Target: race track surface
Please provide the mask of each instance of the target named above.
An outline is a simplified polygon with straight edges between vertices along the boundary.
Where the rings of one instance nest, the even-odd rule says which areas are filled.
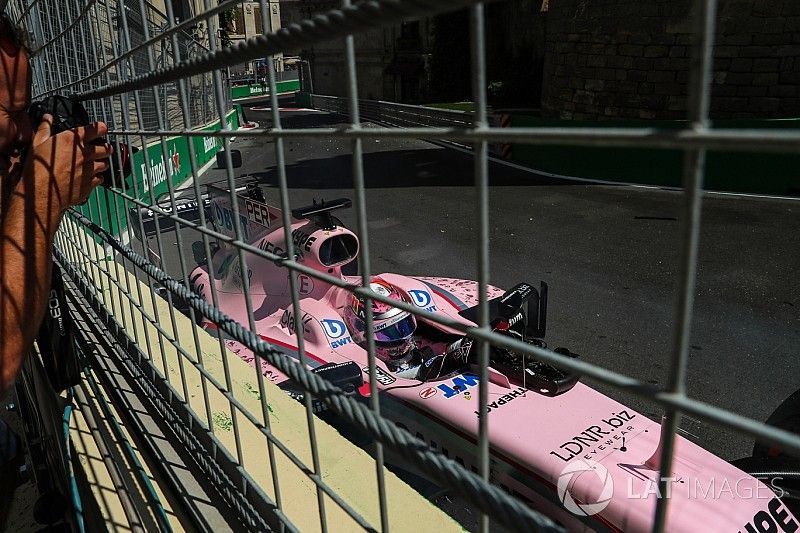
[[[521,281],[546,281],[551,288],[547,340],[551,347],[566,346],[594,364],[655,384],[664,386],[669,374],[672,312],[679,261],[679,193],[652,189],[567,183],[498,164],[490,164],[491,282],[504,288]],[[705,199],[687,389],[692,397],[763,421],[780,402],[800,386],[800,284],[796,281],[800,266],[800,201],[714,196]],[[469,278],[476,277],[477,219],[471,155],[418,140],[364,140],[364,162],[373,271]],[[352,197],[350,141],[334,139],[285,140],[285,152],[292,207],[298,207],[320,198]],[[268,140],[238,138],[232,145],[243,152],[244,165],[236,174],[256,176],[266,191],[276,189],[272,201],[278,204],[274,144]],[[681,426],[701,445],[729,460],[749,455],[753,441],[703,423],[685,419]],[[315,127],[343,125],[344,117],[313,111],[283,111],[283,127]],[[662,413],[656,405],[598,384],[598,388],[656,420]],[[165,264],[170,272],[179,274],[175,234],[167,231]],[[184,229],[185,257],[192,258],[190,245],[200,235]],[[269,112],[247,111],[247,118],[268,126]],[[212,169],[200,179],[204,183],[225,179],[223,170]],[[337,213],[347,226],[355,229],[355,213],[351,210]]]

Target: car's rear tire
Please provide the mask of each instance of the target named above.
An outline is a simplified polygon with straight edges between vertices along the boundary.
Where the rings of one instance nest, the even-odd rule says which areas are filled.
[[[800,516],[800,461],[787,456],[781,457],[748,457],[732,461],[732,464],[746,473],[760,480],[772,490],[785,506],[795,517]]]
[[[790,396],[776,408],[766,421],[766,424],[800,435],[800,389]],[[777,447],[756,442],[754,447],[752,456],[756,458],[771,457],[790,457],[800,462],[800,456],[793,454],[787,454]]]

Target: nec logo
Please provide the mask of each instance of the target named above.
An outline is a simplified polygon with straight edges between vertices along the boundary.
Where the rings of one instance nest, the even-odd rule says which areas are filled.
[[[427,311],[431,312],[435,312],[437,309],[435,305],[433,305],[431,296],[427,291],[421,290],[408,290],[409,293],[412,299],[414,304],[418,307],[422,308]]]
[[[336,348],[345,345],[353,341],[347,333],[347,329],[345,325],[342,321],[329,319],[324,319],[320,321],[323,327],[325,334],[331,339],[330,346],[332,348]]]
[[[453,378],[450,385],[441,384],[436,387],[444,393],[445,398],[450,398],[461,394],[467,391],[468,389],[478,385],[479,379],[477,375],[471,374],[465,374],[454,378]]]

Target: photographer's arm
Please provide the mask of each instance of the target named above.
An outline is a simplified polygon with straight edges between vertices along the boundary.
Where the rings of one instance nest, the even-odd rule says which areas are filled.
[[[0,222],[0,398],[12,386],[24,358],[30,351],[46,309],[51,275],[52,248],[56,230],[67,208],[85,201],[92,189],[102,181],[96,175],[106,169],[111,147],[90,145],[90,141],[104,134],[106,129],[103,123],[60,133],[55,136],[50,136],[50,122],[46,120],[37,132],[23,169],[21,178],[11,194]]]

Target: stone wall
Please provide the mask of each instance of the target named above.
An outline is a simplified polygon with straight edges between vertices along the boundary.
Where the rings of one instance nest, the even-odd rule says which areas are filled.
[[[552,0],[549,6],[542,105],[544,116],[572,119],[616,119],[620,118],[685,119],[691,30],[690,5],[689,0]],[[800,117],[800,0],[719,0],[711,111],[712,118],[771,118]]]
[[[469,99],[471,95],[468,12],[464,10],[437,17],[422,18],[415,27],[412,20],[355,34],[355,40],[359,95],[363,98],[413,103]],[[543,0],[506,0],[486,5],[487,82],[495,86],[491,95],[504,104],[511,102],[522,107],[539,106],[544,56],[544,16],[541,12]],[[347,96],[344,39],[337,39],[319,43],[298,52],[310,62],[315,92],[321,94]],[[284,27],[321,12],[339,7],[342,2],[335,0],[280,0],[282,23]]]
[[[392,26],[375,28],[354,34],[359,98],[370,99],[401,100],[403,77],[420,85],[422,70],[414,71],[405,64],[398,66],[404,54],[400,51],[403,25],[397,24]],[[299,50],[299,55],[310,63],[311,74],[315,93],[336,96],[347,96],[347,76],[344,38],[319,42],[312,47]],[[281,0],[283,27],[312,16],[342,6],[339,0]],[[425,46],[429,35],[427,23],[424,19],[420,24],[419,31],[420,42]],[[421,51],[404,55],[413,55],[422,62]],[[399,72],[403,66],[406,70]]]

